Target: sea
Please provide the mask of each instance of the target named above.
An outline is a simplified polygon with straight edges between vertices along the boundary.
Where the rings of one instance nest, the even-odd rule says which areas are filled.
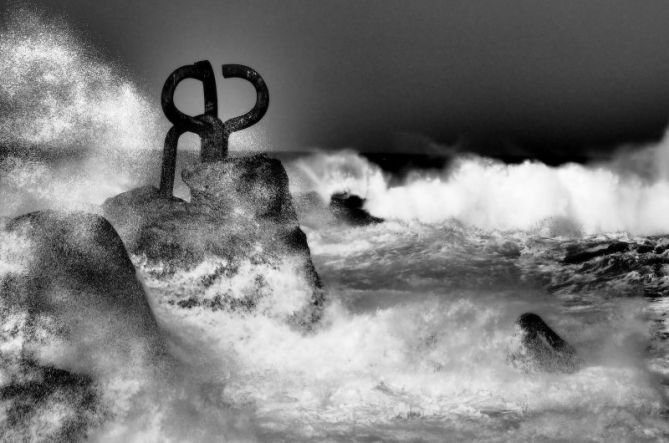
[[[247,313],[185,309],[165,302],[152,282],[145,282],[154,314],[167,337],[176,363],[164,378],[144,369],[129,376],[105,375],[106,397],[113,407],[106,424],[87,433],[89,441],[454,442],[647,442],[669,441],[669,139],[647,146],[621,149],[612,158],[598,163],[551,166],[528,160],[514,165],[469,154],[438,158],[416,154],[362,153],[354,149],[297,149],[292,152],[265,150],[284,164],[299,218],[328,301],[320,321],[309,331],[299,330],[266,311]],[[157,184],[161,151],[152,148],[162,139],[159,113],[134,82],[87,53],[63,26],[29,15],[10,23],[0,39],[0,100],[5,109],[0,124],[0,216],[8,217],[43,208],[96,211],[105,199],[145,183]],[[573,372],[547,371],[524,358],[517,318],[524,312],[534,312],[575,349],[583,363]],[[384,222],[358,226],[330,217],[328,203],[332,193],[345,192],[364,198],[364,210]],[[272,301],[278,306],[290,302],[296,276],[287,271],[277,275]],[[0,272],[12,271],[12,240],[4,237],[0,245]],[[179,168],[197,161],[197,151],[179,153]],[[197,279],[197,270],[177,276],[176,288]],[[305,195],[319,198],[323,205],[303,206]],[[188,200],[188,189],[178,181],[175,194]],[[73,362],[53,355],[56,364],[66,368]],[[240,149],[232,147],[231,156],[257,152]],[[142,258],[132,257],[139,270]]]

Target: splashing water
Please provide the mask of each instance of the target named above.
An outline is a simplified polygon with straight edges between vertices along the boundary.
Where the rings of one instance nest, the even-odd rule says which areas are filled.
[[[292,189],[295,193],[315,191],[327,200],[333,192],[348,191],[367,198],[366,207],[372,215],[389,219],[433,223],[454,219],[482,229],[531,230],[549,218],[567,218],[581,226],[586,234],[626,231],[645,235],[666,233],[669,229],[669,178],[659,174],[645,177],[632,171],[624,173],[616,169],[617,164],[594,167],[572,164],[556,167],[528,161],[518,165],[508,165],[493,160],[471,156],[457,159],[450,168],[442,172],[413,173],[401,185],[392,185],[380,169],[352,151],[338,153],[318,154],[299,160],[290,165]],[[663,158],[669,151],[669,143],[664,141],[644,154],[650,159]]]
[[[158,290],[155,294],[158,314],[170,332],[215,355],[228,355],[233,367],[225,392],[232,403],[253,405],[261,439],[271,441],[348,441],[366,439],[373,441],[443,441],[445,436],[452,440],[508,441],[585,441],[601,439],[655,441],[669,436],[669,425],[662,416],[666,397],[643,349],[656,339],[649,326],[654,320],[644,299],[609,299],[606,293],[550,294],[532,282],[532,272],[547,272],[541,254],[560,252],[560,242],[536,246],[532,237],[521,233],[503,237],[519,243],[525,251],[520,264],[489,249],[490,235],[461,226],[414,226],[393,222],[366,228],[332,227],[307,231],[314,258],[332,300],[322,324],[311,334],[303,335],[272,316],[173,309]],[[524,311],[539,312],[586,360],[584,367],[572,374],[542,372],[514,357],[523,354],[514,320]],[[290,294],[275,294],[277,305]],[[665,350],[661,367],[669,367]]]
[[[0,122],[0,143],[7,145],[47,146],[51,149],[81,147],[103,154],[126,150],[146,149],[160,143],[155,137],[158,124],[154,105],[133,84],[110,65],[101,61],[63,25],[25,10],[11,12],[6,27],[0,35],[0,100],[3,112]]]
[[[162,131],[156,104],[148,100],[138,88],[112,65],[103,61],[62,23],[48,19],[26,8],[7,12],[4,30],[0,30],[0,145],[8,152],[0,157],[0,188],[2,192],[0,216],[15,213],[31,207],[90,208],[91,204],[99,204],[106,198],[128,188],[145,174],[146,164],[142,152],[160,148]]]
[[[98,374],[109,418],[87,436],[93,441],[211,441],[223,438],[234,441],[661,441],[669,438],[666,410],[669,347],[665,344],[667,274],[664,251],[651,258],[647,275],[636,269],[616,274],[609,257],[581,266],[562,263],[567,244],[601,241],[645,241],[637,236],[669,230],[669,181],[657,159],[666,158],[667,142],[635,154],[636,162],[623,152],[616,161],[594,167],[571,165],[555,168],[538,163],[507,165],[476,157],[459,158],[447,171],[411,174],[402,184],[395,184],[379,169],[352,151],[306,156],[287,165],[293,194],[315,191],[324,199],[344,189],[366,198],[368,211],[388,221],[371,227],[311,226],[306,229],[314,260],[331,300],[321,324],[307,335],[286,324],[281,314],[292,309],[299,286],[290,266],[270,272],[269,283],[277,288],[256,314],[184,308],[169,302],[192,286],[198,271],[172,275],[167,285],[147,285],[152,306],[169,344],[171,360],[159,362],[137,359],[125,369],[102,358],[88,371]],[[39,207],[95,208],[104,198],[143,183],[138,172],[141,153],[161,140],[156,109],[128,79],[90,53],[64,26],[23,11],[13,16],[0,37],[0,144],[27,149],[62,151],[82,148],[83,160],[51,162],[37,156],[13,155],[0,159],[3,216]],[[541,372],[524,360],[514,320],[524,311],[536,311],[586,359],[583,368],[571,374]],[[0,237],[0,274],[20,273],[31,256],[24,238]],[[14,317],[3,323],[0,352],[10,356],[24,345],[10,331],[22,319]],[[635,297],[629,281],[651,281],[657,290],[653,300]],[[49,364],[62,368],[78,365],[57,352],[44,352]],[[249,286],[243,275],[220,290],[242,292]],[[520,257],[510,257],[498,252],[506,241],[518,246]],[[621,254],[632,263],[647,260],[634,250]],[[137,267],[143,266],[141,257],[132,257]],[[46,410],[57,420],[56,406]],[[604,234],[609,231],[627,231],[631,234]]]

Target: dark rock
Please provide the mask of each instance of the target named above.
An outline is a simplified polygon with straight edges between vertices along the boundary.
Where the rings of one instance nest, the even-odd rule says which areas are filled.
[[[296,223],[297,219],[288,188],[288,177],[280,161],[263,155],[231,158],[218,162],[199,164],[183,171],[182,178],[191,190],[191,206],[202,210],[207,208],[216,213],[237,212],[249,218],[262,217],[278,222]]]
[[[563,263],[568,264],[577,264],[594,259],[595,258],[618,253],[629,251],[629,243],[617,241],[612,243],[592,246],[585,248],[579,245],[570,245],[567,249],[566,254],[563,260]]]
[[[522,336],[521,340],[527,354],[531,361],[541,369],[550,372],[554,371],[571,372],[575,371],[582,363],[573,347],[564,340],[547,325],[540,316],[533,313],[524,313],[518,319],[516,323],[520,327]]]
[[[92,377],[47,366],[42,366],[26,361],[19,364],[20,374],[10,384],[0,387],[0,401],[6,405],[3,425],[0,429],[0,440],[5,441],[46,441],[65,442],[78,441],[84,438],[91,427],[101,424],[105,414],[100,405],[100,397],[96,389]],[[49,420],[44,418],[52,414],[52,408],[57,404],[60,420]]]
[[[263,155],[229,158],[222,161],[199,164],[182,172],[182,178],[191,191],[191,201],[161,197],[156,188],[146,187],[132,190],[107,200],[103,206],[106,215],[118,231],[133,257],[146,284],[161,295],[160,299],[176,305],[190,308],[215,306],[230,310],[256,308],[307,327],[320,316],[324,300],[321,284],[312,262],[306,237],[300,228],[288,187],[288,178],[281,162]],[[276,302],[282,297],[290,298],[292,305]],[[291,279],[292,287],[285,287],[285,279]],[[186,286],[182,280],[193,278]],[[275,312],[273,305],[284,311]],[[230,281],[236,281],[235,287],[230,286]],[[298,291],[289,294],[284,291]]]
[[[329,207],[336,219],[354,225],[358,226],[374,224],[383,222],[385,220],[371,215],[363,208],[365,200],[356,195],[345,192],[332,194]]]
[[[77,317],[77,327],[87,326],[98,333],[105,327],[118,340],[128,337],[154,337],[159,334],[157,326],[141,284],[137,279],[135,269],[118,234],[107,220],[98,215],[86,213],[64,213],[53,211],[39,211],[20,216],[7,223],[6,231],[26,236],[32,246],[32,264],[28,274],[19,278],[8,277],[3,280],[3,298],[5,302],[21,304],[33,314],[70,315]]]
[[[156,359],[164,350],[158,327],[124,246],[111,224],[99,215],[83,213],[68,214],[52,211],[40,211],[24,215],[7,222],[0,234],[6,248],[14,248],[14,262],[21,265],[0,275],[0,320],[4,326],[0,336],[3,350],[0,354],[1,368],[0,398],[4,401],[6,421],[3,431],[3,441],[31,438],[47,441],[69,441],[81,439],[90,427],[100,424],[105,414],[98,394],[97,373],[100,367],[135,365],[138,358]],[[54,418],[46,412],[58,410],[58,417]],[[37,428],[39,436],[31,435]]]

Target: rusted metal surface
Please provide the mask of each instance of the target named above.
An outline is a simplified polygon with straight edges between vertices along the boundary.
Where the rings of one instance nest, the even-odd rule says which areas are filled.
[[[258,122],[265,114],[269,105],[269,95],[267,87],[263,79],[256,71],[249,67],[237,64],[227,64],[222,66],[222,73],[224,78],[242,78],[252,83],[256,91],[257,96],[255,105],[252,110],[243,115],[228,120],[224,123],[224,127],[226,142],[230,134],[247,128]]]
[[[193,64],[180,67],[171,73],[164,85],[161,96],[161,103],[164,114],[173,125],[168,132],[165,139],[160,186],[160,194],[166,197],[172,196],[175,175],[178,140],[183,133],[190,132],[197,134],[201,140],[201,149],[200,158],[202,162],[211,162],[223,160],[227,157],[229,136],[233,133],[247,128],[258,122],[266,113],[269,103],[269,95],[267,87],[261,76],[253,69],[243,65],[233,64],[222,65],[223,78],[242,78],[252,83],[257,93],[256,103],[252,110],[243,115],[227,120],[224,124],[218,117],[217,94],[213,69],[209,61],[200,61]],[[174,93],[179,83],[189,78],[203,82],[205,112],[197,116],[192,116],[179,111],[174,102]]]

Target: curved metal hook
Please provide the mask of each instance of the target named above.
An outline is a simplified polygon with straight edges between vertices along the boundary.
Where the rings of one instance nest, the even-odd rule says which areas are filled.
[[[163,110],[168,119],[174,126],[169,130],[165,140],[159,193],[165,197],[172,197],[175,174],[178,139],[186,132],[196,133],[201,138],[201,162],[210,162],[222,160],[227,156],[229,134],[247,128],[260,120],[266,113],[269,102],[268,90],[262,77],[253,69],[244,65],[230,64],[222,66],[224,78],[242,78],[252,83],[257,91],[256,104],[252,110],[241,116],[230,119],[223,123],[217,117],[217,94],[213,70],[209,61],[200,61],[190,65],[181,66],[171,73],[164,85],[161,95],[161,102]],[[204,91],[205,113],[197,116],[188,115],[178,110],[174,102],[174,93],[179,83],[187,77],[202,81]]]
[[[179,83],[183,80],[189,78],[200,80],[203,84],[205,107],[205,113],[215,117],[218,115],[217,100],[217,93],[213,69],[209,61],[200,61],[190,65],[181,66],[170,74],[163,87],[161,95],[161,103],[164,113],[170,122],[184,131],[199,133],[198,132],[206,129],[206,124],[195,117],[185,114],[176,108],[174,101],[174,93]]]
[[[242,78],[252,83],[256,91],[257,95],[255,106],[248,112],[244,115],[232,118],[224,122],[225,132],[228,136],[232,133],[248,128],[259,121],[266,114],[269,104],[269,96],[268,89],[263,79],[258,72],[248,66],[237,64],[226,64],[222,66],[222,73],[224,78]]]
[[[177,147],[179,137],[186,132],[192,132],[198,134],[201,139],[201,161],[214,161],[220,159],[218,154],[220,147],[224,141],[222,122],[218,119],[217,94],[213,69],[209,61],[200,61],[190,65],[181,66],[170,74],[163,87],[161,95],[161,104],[164,112],[169,121],[174,125],[169,131],[165,140],[160,186],[160,194],[166,197],[172,196],[176,165]],[[174,103],[174,93],[179,83],[188,77],[202,82],[203,86],[205,106],[205,113],[197,116],[188,115],[180,111]],[[224,151],[221,158],[225,157],[226,152]]]

